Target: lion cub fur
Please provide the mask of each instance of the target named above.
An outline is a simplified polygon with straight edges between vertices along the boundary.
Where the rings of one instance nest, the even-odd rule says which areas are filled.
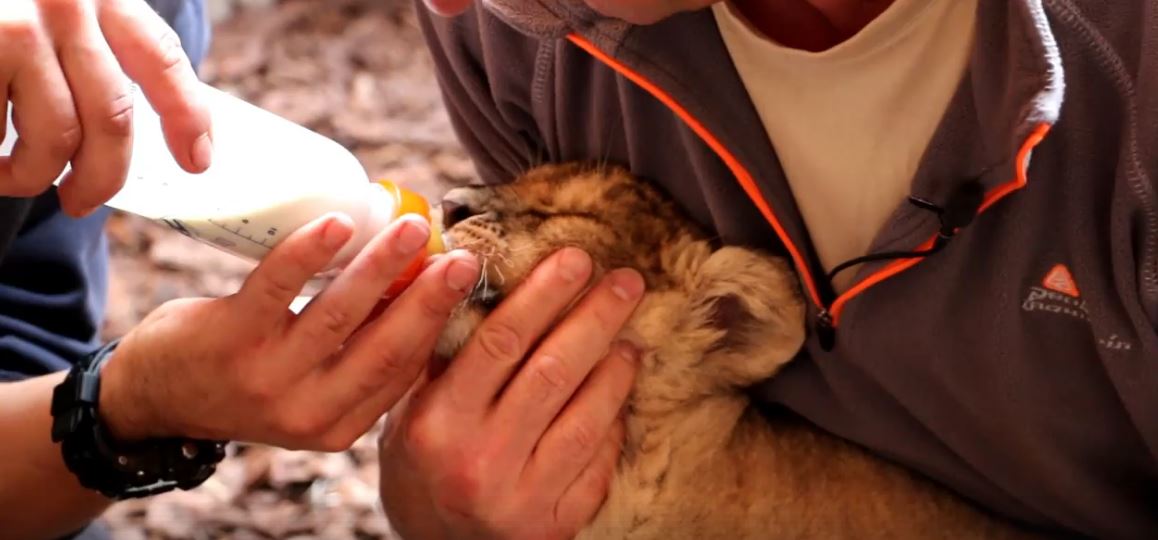
[[[484,261],[484,279],[451,320],[439,343],[439,353],[451,358],[486,314],[545,257],[565,245],[583,248],[594,258],[596,274],[618,267],[633,267],[644,275],[648,291],[621,336],[642,347],[643,355],[626,416],[627,436],[605,503],[580,539],[747,539],[798,538],[836,539],[1023,538],[1031,535],[978,509],[928,481],[788,415],[756,410],[744,389],[773,375],[796,355],[805,338],[805,306],[795,273],[783,259],[747,248],[719,246],[652,187],[618,167],[569,163],[536,167],[505,186],[457,188],[448,193],[447,234],[455,245],[476,252]]]

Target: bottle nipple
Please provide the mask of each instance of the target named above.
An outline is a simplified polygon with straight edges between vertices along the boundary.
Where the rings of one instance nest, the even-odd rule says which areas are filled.
[[[410,264],[395,281],[386,292],[386,297],[395,297],[414,281],[421,272],[425,261],[429,256],[446,252],[446,248],[443,242],[441,224],[437,223],[432,219],[430,204],[424,197],[410,190],[403,188],[392,182],[385,180],[378,180],[378,184],[384,187],[397,203],[397,217],[409,214],[420,215],[430,226],[431,234],[425,249]]]

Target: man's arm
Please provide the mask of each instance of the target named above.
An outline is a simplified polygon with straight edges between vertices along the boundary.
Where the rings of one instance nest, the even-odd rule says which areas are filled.
[[[107,244],[103,232],[107,210],[79,220],[64,215],[55,189],[32,200],[5,199],[0,209],[18,222],[25,216],[14,237],[0,240],[7,249],[0,249],[0,431],[4,441],[0,450],[0,538],[60,537],[82,528],[107,508],[111,501],[81,486],[63,464],[59,448],[52,442],[50,406],[53,387],[64,379],[64,372],[79,358],[97,346],[105,307],[107,280]],[[174,27],[195,66],[205,54],[209,38],[204,0],[157,0],[153,6]]]
[[[108,506],[109,500],[80,486],[73,475],[63,465],[58,447],[51,441],[49,409],[53,387],[64,379],[64,373],[58,373],[13,383],[0,383],[0,432],[5,434],[5,444],[0,445],[0,495],[0,538],[58,538],[83,528]]]
[[[102,230],[107,211],[79,220],[68,218],[61,211],[54,191],[34,199],[27,219],[0,265],[0,430],[6,442],[0,446],[0,521],[0,537],[30,538],[66,534],[81,527],[104,509],[108,501],[82,488],[63,465],[59,450],[50,438],[50,403],[53,386],[61,380],[70,363],[96,346],[104,305],[106,282],[106,245]]]

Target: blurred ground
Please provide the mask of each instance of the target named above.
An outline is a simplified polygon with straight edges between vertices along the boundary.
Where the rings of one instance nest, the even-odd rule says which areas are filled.
[[[447,186],[469,182],[474,171],[456,143],[443,111],[431,67],[408,0],[222,0],[211,3],[218,9],[213,51],[200,73],[206,81],[337,140],[355,152],[374,178],[387,178],[403,183],[436,200]],[[389,527],[377,508],[376,450],[373,431],[346,453],[327,455],[242,446],[219,468],[219,473],[197,491],[171,493],[145,501],[122,502],[104,518],[118,539],[287,538],[391,538]],[[106,338],[120,336],[160,303],[180,297],[225,295],[234,292],[252,265],[142,220],[117,214],[109,223],[112,269]]]

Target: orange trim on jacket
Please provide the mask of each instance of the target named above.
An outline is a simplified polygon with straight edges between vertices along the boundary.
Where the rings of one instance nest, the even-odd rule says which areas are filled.
[[[873,286],[910,268],[925,258],[919,257],[895,260],[857,283],[834,301],[830,308],[822,302],[813,276],[803,256],[787,234],[757,186],[752,176],[733,154],[723,145],[715,135],[664,90],[640,74],[605,53],[587,39],[573,32],[566,37],[571,42],[642,88],[669,108],[691,128],[726,164],[748,196],[775,231],[787,249],[796,266],[809,295],[816,306],[830,315],[833,328],[838,325],[841,313],[848,302]],[[1010,193],[1022,188],[1027,184],[1028,159],[1031,151],[1043,140],[1051,127],[1049,123],[1040,123],[1025,141],[1017,154],[1015,178],[995,188],[988,193],[977,213],[982,212]],[[916,249],[923,250],[930,248],[935,240],[935,235]]]

